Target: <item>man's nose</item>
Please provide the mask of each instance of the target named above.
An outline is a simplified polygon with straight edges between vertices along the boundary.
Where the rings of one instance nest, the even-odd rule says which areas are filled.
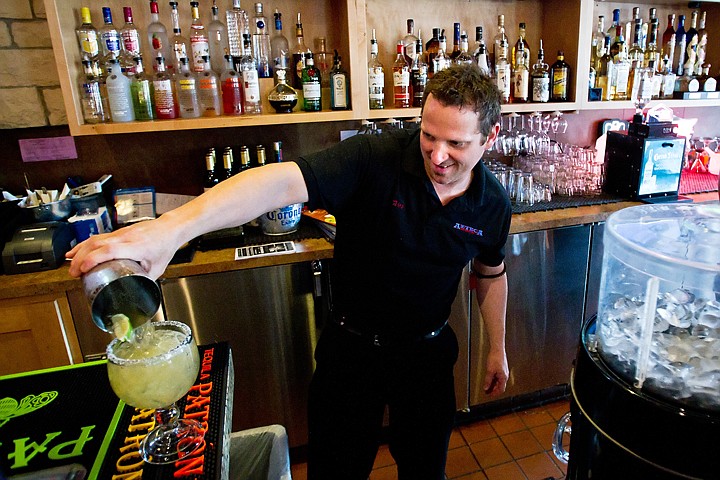
[[[434,163],[439,164],[443,162],[448,158],[447,147],[443,142],[437,142],[433,145],[433,149],[431,155],[431,159]]]

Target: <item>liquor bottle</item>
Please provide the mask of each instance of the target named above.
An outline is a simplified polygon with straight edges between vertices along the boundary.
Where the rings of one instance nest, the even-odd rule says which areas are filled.
[[[278,113],[291,113],[297,104],[298,102],[298,96],[296,91],[286,83],[286,75],[289,75],[288,70],[284,69],[277,69],[275,73],[276,83],[274,87],[268,94],[268,100],[273,109]]]
[[[123,8],[125,24],[120,31],[121,40],[123,44],[120,55],[120,63],[123,70],[129,77],[136,72],[134,58],[140,55],[141,47],[140,42],[140,38],[138,30],[135,26],[133,20],[132,8],[127,6]]]
[[[289,83],[297,90],[302,90],[302,83],[301,79],[302,75],[302,71],[305,67],[305,60],[307,55],[313,52],[304,44],[304,38],[303,27],[301,21],[300,13],[298,13],[295,34],[296,32],[296,41],[292,51],[292,61],[290,69],[295,74],[291,75],[292,79]]]
[[[485,44],[483,36],[483,26],[475,26],[475,38],[476,36],[475,43],[473,49],[472,55],[477,64],[480,46]]]
[[[517,64],[513,73],[513,84],[512,99],[513,103],[527,103],[529,94],[529,71],[525,63],[525,59],[524,44],[520,42],[517,46],[516,55]]]
[[[288,39],[284,36],[282,26],[281,13],[275,8],[274,18],[275,22],[275,33],[271,38],[271,54],[273,61],[273,68],[280,68],[287,69],[290,64],[290,51]],[[284,80],[288,80],[286,76]]]
[[[227,30],[225,24],[220,21],[218,14],[219,10],[214,0],[211,8],[212,16],[212,20],[208,25],[207,29],[208,35],[210,61],[212,69],[220,76],[225,68],[225,56],[228,52],[228,47]]]
[[[428,75],[428,65],[424,60],[422,39],[418,38],[415,49],[415,56],[411,68],[411,84],[413,97],[412,104],[413,107],[422,107],[424,92],[427,83]]]
[[[228,42],[229,52],[236,66],[239,65],[240,58],[243,54],[243,35],[249,32],[249,21],[247,13],[241,6],[240,0],[233,0],[233,7],[226,11],[226,20],[228,36]]]
[[[135,119],[139,121],[150,120],[155,120],[154,90],[154,86],[151,78],[145,73],[141,56],[139,55],[134,58],[135,66],[135,73],[130,76],[130,87]]]
[[[684,62],[686,47],[686,32],[684,27],[685,21],[685,15],[679,15],[678,26],[675,33],[676,39],[673,61],[674,72],[680,77],[684,74]]]
[[[706,57],[706,53],[708,37],[706,26],[706,18],[707,12],[703,11],[700,18],[698,33],[697,53],[696,55],[695,72],[699,74],[702,72]]]
[[[106,81],[106,86],[108,94],[108,100],[111,116],[113,122],[129,122],[135,120],[130,88],[130,80],[122,72],[118,60],[113,58],[109,63],[107,68],[108,74]]]
[[[321,74],[319,68],[314,65],[314,54],[308,53],[305,59],[305,67],[302,72],[303,110],[310,112],[317,112],[322,110]]]
[[[613,58],[613,64],[611,74],[609,78],[610,83],[609,94],[611,100],[627,100],[630,86],[631,86],[629,81],[631,66],[624,49],[621,44],[621,47]]]
[[[225,147],[222,154],[223,165],[218,175],[218,182],[221,182],[225,180],[230,178],[233,174],[233,155],[231,147]]]
[[[653,7],[649,9],[649,18],[647,22],[643,25],[643,32],[642,43],[641,45],[644,51],[647,49],[647,43],[649,34],[649,30],[651,25],[654,20],[658,20],[657,15],[657,8]]]
[[[622,32],[622,26],[616,27],[616,32],[613,38],[610,48],[610,53],[613,58],[617,57],[618,53],[622,51],[627,55],[625,47],[625,38]]]
[[[611,25],[606,32],[607,36],[610,36],[611,40],[614,39],[615,35],[616,35],[617,27],[620,26],[620,10],[618,9],[614,9],[613,12],[613,20]]]
[[[190,38],[190,43],[192,54],[192,69],[195,73],[199,73],[204,70],[203,63],[203,57],[209,57],[209,39],[205,30],[205,26],[200,19],[199,12],[199,2],[195,1],[190,1],[192,18]]]
[[[531,74],[532,88],[532,102],[536,102],[545,103],[549,101],[550,95],[550,73],[548,64],[544,60],[544,51],[541,39],[538,51],[537,60],[533,66]]]
[[[180,62],[180,70],[175,76],[175,84],[178,95],[179,113],[181,118],[196,118],[201,116],[201,112],[198,98],[197,79],[195,73],[190,70],[189,62],[187,58],[182,58]]]
[[[429,70],[428,77],[431,79],[435,72],[434,67],[434,63],[433,61],[438,52],[440,45],[439,37],[441,33],[441,28],[432,28],[432,35],[431,39],[426,42],[425,47],[426,58],[425,60],[428,65]]]
[[[101,93],[100,82],[92,65],[92,61],[88,59],[82,59],[83,72],[79,84],[80,101],[82,109],[84,122],[88,124],[92,124],[103,123],[109,119]]]
[[[506,61],[510,62],[509,41],[505,31],[504,22],[504,15],[500,14],[498,17],[498,31],[494,38],[493,45],[493,49],[490,60],[491,62],[491,68],[496,65],[496,63],[501,55],[505,57]],[[493,69],[497,72],[497,68]],[[504,48],[504,51],[500,50]]]
[[[164,24],[160,22],[158,4],[156,0],[150,0],[151,21],[148,25],[147,30],[148,40],[148,44],[151,56],[153,60],[153,70],[157,73],[157,65],[156,61],[157,57],[161,56],[165,59],[172,59],[172,51],[170,43],[168,39],[167,30]]]
[[[224,115],[241,115],[243,112],[243,84],[241,75],[234,69],[232,55],[225,55],[225,68],[222,73],[220,79],[222,92],[223,112]]]
[[[570,82],[570,66],[564,60],[564,51],[558,51],[556,62],[551,67],[551,79],[552,83],[551,88],[551,101],[556,102],[569,101],[569,93],[568,93]]]
[[[252,55],[252,44],[250,34],[243,34],[243,54],[240,59],[240,65],[244,88],[243,89],[244,104],[243,109],[246,114],[262,114],[262,106],[260,94],[259,80],[256,63]]]
[[[507,38],[502,38],[497,48],[498,55],[495,61],[495,75],[496,85],[501,94],[502,102],[507,103],[510,101],[511,85],[512,80],[510,63],[506,57],[506,53],[508,50]]]
[[[628,53],[628,59],[631,63],[631,68],[641,68],[644,60],[644,52],[641,46],[642,20],[638,18],[639,19],[634,20],[633,41]]]
[[[220,81],[218,76],[211,68],[211,59],[207,56],[203,56],[202,61],[203,71],[197,75],[197,82],[199,105],[203,116],[214,117],[222,114],[222,110],[220,88]]]
[[[170,1],[169,4],[171,8],[171,16],[173,27],[173,37],[171,41],[172,45],[173,54],[171,62],[166,59],[167,69],[172,73],[180,73],[181,59],[186,58],[191,53],[188,41],[182,34],[179,24],[178,1]]]
[[[661,53],[657,45],[658,35],[658,19],[654,18],[650,23],[647,40],[647,43],[644,54],[644,66],[648,67],[651,60],[656,69],[660,66],[660,57]]]
[[[662,36],[662,54],[663,58],[667,57],[669,61],[667,63],[668,71],[673,72],[675,71],[673,64],[675,46],[676,42],[676,35],[674,27],[675,18],[675,14],[668,14],[668,24]]]
[[[487,76],[491,76],[491,70],[489,64],[488,56],[487,47],[485,43],[482,39],[482,27],[476,27],[480,29],[480,39],[478,40],[477,49],[475,53],[476,62],[480,70]],[[476,31],[476,37],[478,32]]]
[[[717,80],[709,75],[711,64],[704,64],[702,68],[701,73],[697,78],[699,85],[699,91],[711,92],[716,91],[717,85]]]
[[[452,62],[461,52],[461,34],[460,23],[456,22],[453,25],[453,47],[451,51],[448,56]]]
[[[440,35],[439,40],[439,48],[437,53],[433,59],[433,69],[434,73],[438,73],[438,72],[443,70],[450,66],[450,60],[448,55],[446,55],[446,38],[443,30]]]
[[[349,76],[342,66],[342,60],[337,50],[334,50],[333,66],[330,72],[330,90],[331,94],[330,107],[333,110],[346,110],[350,108],[350,93]]]
[[[460,54],[455,57],[453,61],[456,64],[474,64],[475,62],[473,58],[468,51],[469,46],[467,34],[464,30],[461,34],[460,45]]]
[[[591,65],[595,67],[596,71],[599,69],[599,62],[604,53],[602,51],[604,47],[605,34],[604,21],[604,15],[598,16],[597,28],[592,37],[591,42]]]
[[[330,109],[331,96],[330,73],[332,66],[332,62],[326,46],[326,38],[323,36],[315,39],[316,50],[313,54],[314,65],[319,69],[321,80],[322,110]]]
[[[205,174],[203,184],[203,189],[205,192],[209,190],[219,183],[219,181],[215,174],[215,166],[216,162],[214,152],[207,152],[205,156]]]
[[[598,63],[598,66],[596,70],[596,79],[595,84],[596,88],[600,88],[602,90],[601,95],[601,100],[611,100],[610,92],[609,88],[610,88],[611,77],[613,73],[613,68],[614,64],[612,55],[610,53],[610,37],[606,36],[604,41],[603,54]]]
[[[392,67],[394,102],[394,108],[409,108],[411,104],[410,71],[410,66],[405,59],[404,50],[404,43],[401,39],[396,46],[396,58]]]
[[[384,109],[384,68],[378,57],[378,46],[375,31],[375,29],[372,29],[372,35],[370,43],[370,59],[368,63],[369,106],[370,109]]]
[[[273,76],[272,71],[272,67],[270,59],[271,55],[271,48],[268,22],[263,11],[263,4],[258,1],[255,5],[255,14],[253,18],[252,36],[253,56],[257,64],[258,74],[260,78],[270,78]]]
[[[102,9],[104,24],[99,30],[100,43],[101,49],[101,57],[100,62],[102,71],[106,71],[107,67],[112,59],[118,58],[122,49],[120,35],[113,23],[111,9],[108,7],[102,7]]]
[[[529,69],[531,52],[528,42],[526,40],[526,24],[523,22],[519,22],[519,34],[518,39],[515,44],[512,48],[511,55],[511,68],[513,69],[517,68],[517,60],[516,53],[521,43],[523,46],[524,54],[525,56],[524,63],[527,69],[528,67]]]
[[[97,29],[92,25],[90,9],[87,7],[81,7],[81,18],[82,24],[77,28],[76,33],[79,44],[81,56],[81,60],[88,60],[93,71],[94,76],[100,75],[100,68],[99,64],[100,58],[100,46]]]
[[[407,20],[407,33],[403,39],[403,41],[405,48],[405,53],[406,59],[411,65],[415,57],[416,47],[418,38],[415,34],[414,29],[414,20],[411,18]]]
[[[697,29],[698,11],[693,11],[691,15],[691,25],[686,34],[686,44],[683,69],[686,74],[691,76],[696,74],[695,70],[695,66],[697,58],[698,33]]]
[[[176,119],[179,115],[179,107],[177,99],[177,91],[171,74],[166,71],[165,58],[161,55],[156,58],[155,64],[157,69],[153,80],[154,94],[154,101],[157,119]]]
[[[273,154],[272,163],[282,163],[283,161],[282,142],[280,141],[274,141],[273,144]]]

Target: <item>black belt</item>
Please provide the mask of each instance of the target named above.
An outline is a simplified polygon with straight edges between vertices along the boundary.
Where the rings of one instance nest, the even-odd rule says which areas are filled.
[[[424,335],[406,336],[391,336],[380,334],[374,334],[363,332],[348,324],[344,317],[333,318],[333,323],[338,326],[343,330],[349,333],[362,338],[366,340],[373,345],[379,347],[399,346],[411,344],[431,339],[436,338],[448,324],[447,320],[438,328]]]

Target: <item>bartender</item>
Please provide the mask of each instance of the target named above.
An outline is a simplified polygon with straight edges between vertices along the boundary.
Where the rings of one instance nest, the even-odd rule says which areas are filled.
[[[204,233],[244,223],[270,210],[304,201],[311,209],[324,208],[337,218],[332,322],[324,329],[315,352],[317,366],[310,386],[308,475],[309,479],[367,480],[377,453],[385,408],[389,411],[389,445],[401,480],[443,479],[449,440],[456,410],[453,369],[458,353],[457,339],[447,321],[463,270],[471,261],[477,301],[488,333],[490,346],[486,361],[485,391],[492,396],[504,392],[508,376],[505,341],[506,284],[504,250],[512,212],[506,192],[480,160],[485,151],[491,148],[499,132],[500,94],[490,79],[474,66],[453,66],[434,75],[425,91],[420,129],[391,131],[378,136],[357,135],[328,149],[288,162],[252,169],[227,180],[192,201],[153,220],[88,239],[71,250],[71,274],[78,277],[100,262],[123,257],[138,260],[154,279],[161,275],[179,246]]]

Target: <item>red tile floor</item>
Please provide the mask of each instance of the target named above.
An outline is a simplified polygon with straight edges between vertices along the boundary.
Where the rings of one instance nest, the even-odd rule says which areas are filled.
[[[564,479],[567,467],[552,454],[552,438],[557,422],[570,408],[567,400],[557,402],[456,427],[451,436],[446,469],[447,479],[478,480],[529,480]],[[382,445],[376,458],[370,480],[397,480],[397,469],[386,445]],[[292,480],[307,480],[306,463],[297,462],[291,465]]]

